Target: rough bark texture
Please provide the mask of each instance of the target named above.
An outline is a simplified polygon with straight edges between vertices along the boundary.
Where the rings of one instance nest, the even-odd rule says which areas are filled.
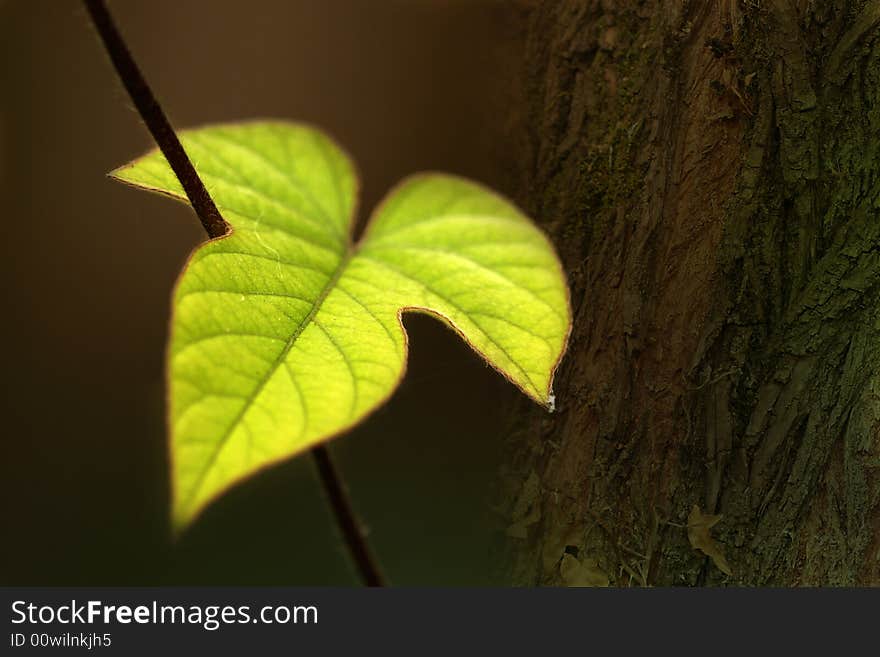
[[[505,532],[499,563],[507,580],[522,584],[711,585],[880,585],[880,39],[880,2],[789,0],[558,0],[533,6],[527,43],[526,119],[520,146],[522,203],[541,221],[560,249],[570,278],[575,323],[568,353],[556,382],[559,411],[550,417],[524,407],[517,411],[499,491]],[[704,514],[724,514],[709,532],[733,571],[695,549],[694,505]]]

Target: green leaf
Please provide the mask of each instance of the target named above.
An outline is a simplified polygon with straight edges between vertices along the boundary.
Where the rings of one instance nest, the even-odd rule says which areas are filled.
[[[570,321],[567,287],[555,251],[540,231],[514,205],[480,185],[445,174],[423,174],[406,179],[378,206],[358,244],[351,243],[358,184],[350,159],[327,137],[311,127],[275,122],[220,125],[180,133],[180,139],[233,233],[197,247],[176,286],[168,357],[174,525],[183,528],[221,491],[263,467],[325,441],[358,423],[390,397],[404,374],[408,346],[401,314],[410,311],[428,313],[446,323],[503,375],[538,402],[552,407],[552,376],[565,347]],[[122,181],[186,201],[180,185],[161,153],[154,151],[111,174]]]

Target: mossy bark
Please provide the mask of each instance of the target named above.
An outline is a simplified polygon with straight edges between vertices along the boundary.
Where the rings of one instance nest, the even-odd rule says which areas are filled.
[[[504,579],[521,584],[605,583],[624,585],[880,585],[880,77],[880,1],[730,0],[699,2],[656,0],[558,0],[533,6],[527,43],[524,100],[527,108],[518,145],[520,200],[554,238],[569,273],[575,322],[568,353],[556,381],[558,412],[550,416],[523,406],[516,414],[499,488],[504,530],[498,562]],[[689,541],[688,518],[695,505],[702,514],[724,514],[709,534],[730,565],[731,575]]]

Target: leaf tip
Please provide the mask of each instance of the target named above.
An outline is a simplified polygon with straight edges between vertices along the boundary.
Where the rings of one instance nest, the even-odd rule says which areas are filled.
[[[128,178],[124,172],[132,167],[132,163],[127,163],[108,171],[105,175],[109,178],[114,180],[126,182]]]
[[[175,542],[181,537],[192,524],[201,511],[201,507],[188,504],[173,491],[172,495],[171,514],[170,521],[172,538]]]

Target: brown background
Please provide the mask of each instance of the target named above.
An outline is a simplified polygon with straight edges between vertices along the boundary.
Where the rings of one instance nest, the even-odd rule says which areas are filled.
[[[244,583],[343,584],[353,582],[306,457],[275,468],[224,496],[175,547],[169,539],[162,378],[170,289],[186,255],[204,236],[186,207],[112,183],[103,174],[152,145],[117,81],[80,5],[72,1],[0,1],[0,196],[4,235],[2,248],[4,388],[2,415],[2,584]],[[303,120],[323,126],[351,152],[363,173],[363,205],[369,209],[398,178],[420,169],[445,169],[504,188],[507,82],[520,52],[517,11],[507,2],[414,0],[251,2],[117,0],[110,5],[141,66],[177,126],[264,116]],[[432,319],[408,317],[412,354],[408,378],[387,407],[333,446],[392,581],[399,584],[475,584],[485,581],[489,521],[485,502],[506,409],[517,393]]]

